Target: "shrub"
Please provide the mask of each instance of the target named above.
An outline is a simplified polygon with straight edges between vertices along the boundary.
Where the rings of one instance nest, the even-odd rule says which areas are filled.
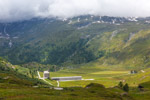
[[[127,92],[129,91],[129,87],[127,83],[123,86],[123,90]]]
[[[123,83],[121,82],[119,82],[118,87],[122,88],[123,87]]]

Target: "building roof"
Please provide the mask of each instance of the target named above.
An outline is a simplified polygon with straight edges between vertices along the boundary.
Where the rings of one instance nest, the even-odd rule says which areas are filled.
[[[44,74],[48,73],[49,75],[49,71],[44,71]]]
[[[59,78],[82,78],[82,76],[73,76],[69,77],[52,77],[52,79]]]

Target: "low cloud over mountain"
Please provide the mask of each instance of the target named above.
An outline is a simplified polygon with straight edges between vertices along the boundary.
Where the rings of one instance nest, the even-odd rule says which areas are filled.
[[[136,16],[145,17],[150,16],[150,0],[0,0],[0,22],[9,22],[14,21],[25,20],[30,19],[36,17],[59,17],[66,18],[71,17],[88,14],[99,15],[104,16],[102,15],[115,16],[121,16],[125,17],[132,16]]]

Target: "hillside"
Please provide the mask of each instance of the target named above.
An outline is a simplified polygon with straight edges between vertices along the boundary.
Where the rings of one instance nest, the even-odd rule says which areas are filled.
[[[34,76],[37,76],[33,73],[34,74],[28,73],[33,71],[25,68],[20,68],[22,67],[18,66],[13,65],[5,60],[4,61],[1,57],[0,60],[0,86],[2,89],[3,85],[5,87],[9,86],[10,87],[14,85],[15,87],[18,86],[16,87],[21,86],[21,87],[24,86],[28,86],[41,85],[43,84],[44,86],[44,82],[42,82],[35,78]]]
[[[58,19],[54,18],[48,19],[40,19],[36,18],[34,19],[21,22],[7,23],[0,23],[0,52],[0,56],[4,57],[12,63],[15,64],[24,64],[32,62],[37,62],[43,64],[51,64],[67,66],[86,63],[92,62],[98,65],[104,65],[108,66],[110,65],[125,66],[129,68],[132,68],[136,66],[136,68],[145,68],[149,66],[148,59],[149,61],[149,47],[148,49],[149,41],[149,18],[128,18],[100,16],[93,16],[87,15],[89,16],[81,16],[73,18],[67,19]]]

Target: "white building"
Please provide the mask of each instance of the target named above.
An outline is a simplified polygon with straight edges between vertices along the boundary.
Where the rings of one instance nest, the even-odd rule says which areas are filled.
[[[78,80],[82,80],[82,76],[72,76],[70,77],[54,77],[50,78],[53,80],[60,81],[67,81]]]
[[[44,80],[45,79],[51,78],[50,77],[49,71],[44,71],[43,76]]]

